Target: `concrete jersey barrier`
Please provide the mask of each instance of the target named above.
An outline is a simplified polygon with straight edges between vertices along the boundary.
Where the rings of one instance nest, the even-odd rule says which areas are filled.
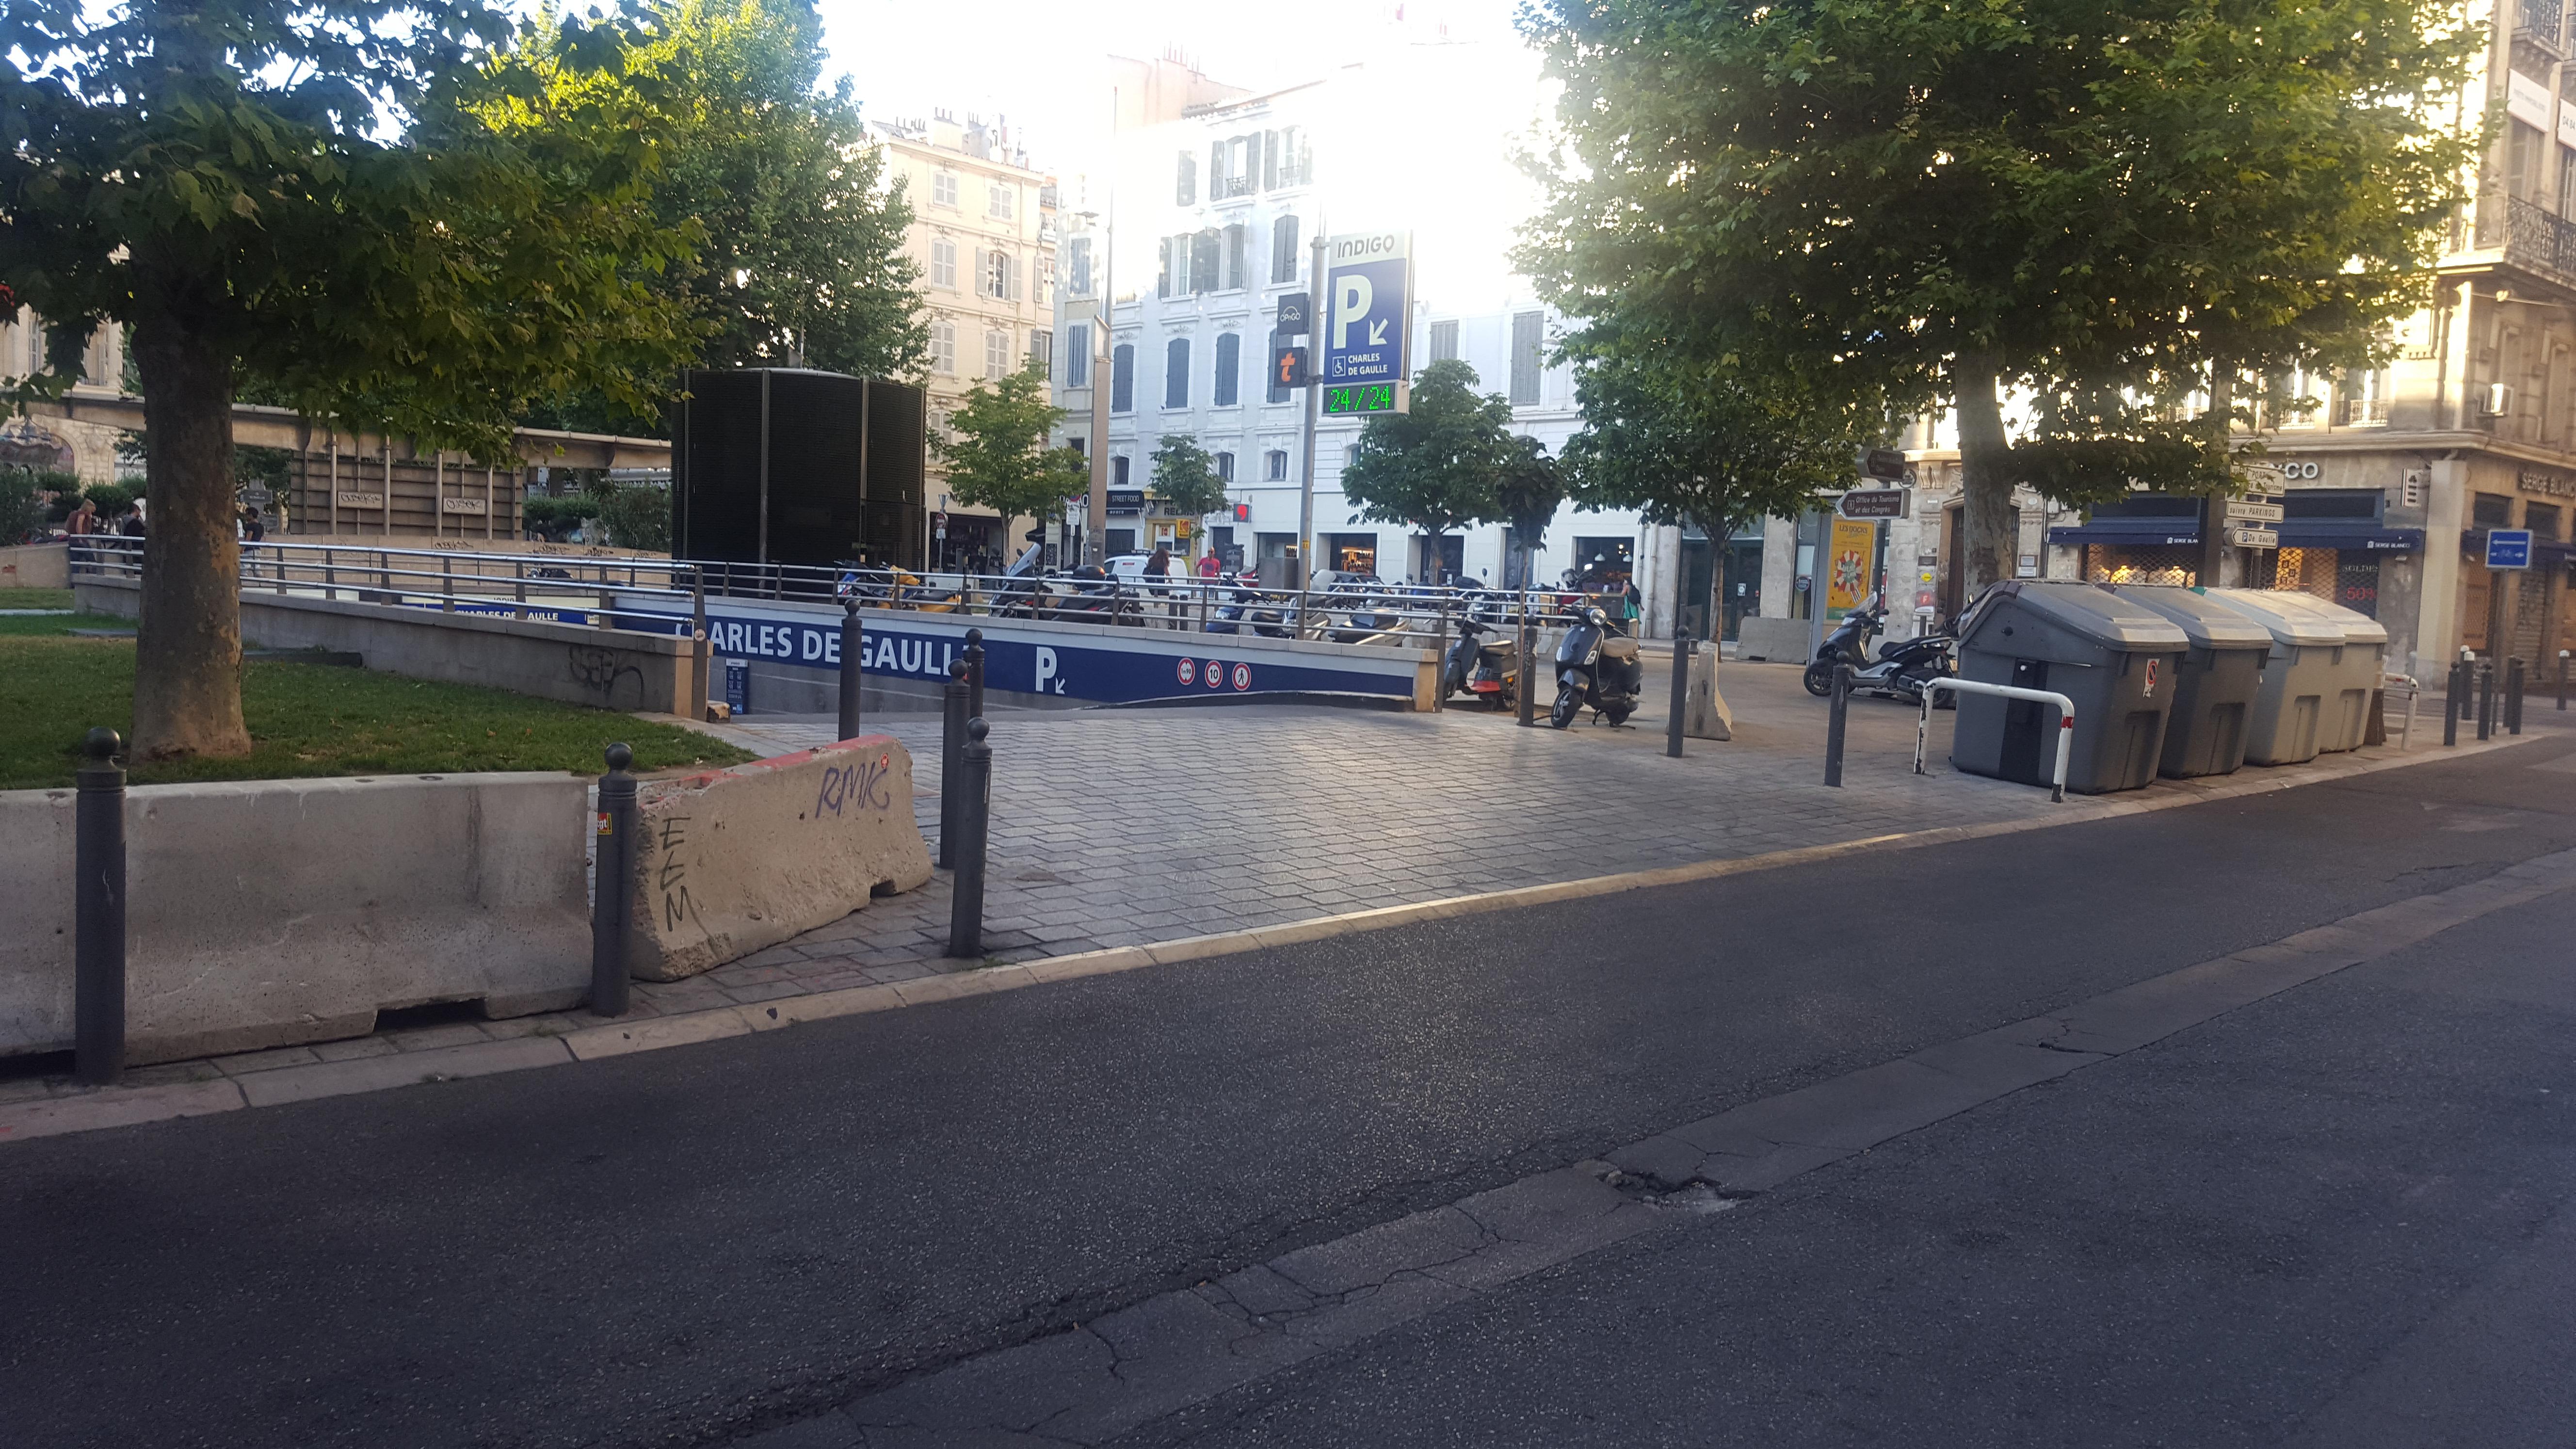
[[[583,833],[588,782],[568,774],[484,773],[413,777],[260,781],[136,786],[127,791],[129,1061],[145,1063],[369,1034],[381,1009],[454,1001],[477,1002],[488,1017],[569,1008],[587,993],[589,943]],[[11,930],[0,934],[0,1056],[61,1050],[72,1045],[74,984],[74,790],[0,791],[0,877],[12,882]]]
[[[929,852],[915,818],[912,762],[903,745],[889,736],[863,736],[819,748],[678,779],[644,781],[640,789],[632,973],[643,980],[672,980],[692,976],[844,917],[874,896],[916,889],[932,875]]]

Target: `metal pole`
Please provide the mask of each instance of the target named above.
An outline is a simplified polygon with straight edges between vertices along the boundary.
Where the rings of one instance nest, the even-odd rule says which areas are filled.
[[[703,565],[692,564],[691,569],[693,584],[693,669],[695,677],[694,696],[690,702],[690,711],[692,719],[704,719],[710,694],[711,649],[706,616],[706,583]]]
[[[1445,667],[1446,613],[1445,600],[1435,598],[1433,605],[1435,624],[1433,655],[1438,683],[1432,691],[1432,712],[1439,712],[1444,708],[1447,679]]]
[[[625,1015],[629,1005],[629,936],[633,897],[638,785],[627,771],[633,757],[629,745],[614,742],[604,752],[608,770],[599,783],[596,823],[592,971],[590,1009],[601,1016]]]
[[[2492,737],[2495,723],[2496,687],[2495,673],[2491,661],[2482,661],[2477,668],[2477,715],[2476,738],[2482,742]]]
[[[1519,632],[1518,701],[1518,725],[1531,728],[1534,724],[1534,693],[1538,672],[1534,656],[1537,637],[1536,630],[1528,612],[1529,593],[1524,587]]]
[[[2443,733],[2442,744],[2447,747],[2456,745],[2460,720],[2462,716],[2465,696],[2465,672],[2468,666],[2462,662],[2454,661],[2450,667],[2446,682],[2443,709]]]
[[[1677,627],[1673,640],[1674,662],[1666,755],[1671,758],[1681,758],[1684,753],[1684,718],[1688,702],[1689,668],[1693,650],[1693,640],[1689,634]]]
[[[1321,370],[1324,336],[1322,318],[1329,314],[1329,300],[1325,295],[1328,244],[1322,215],[1319,208],[1311,250],[1309,285],[1309,375],[1303,420],[1297,567],[1300,582],[1311,570],[1316,454],[1323,384]]]
[[[983,955],[981,935],[992,765],[987,722],[978,716],[966,724],[967,741],[961,751],[958,847],[955,856],[948,956],[971,958]],[[943,795],[949,782],[943,781]]]
[[[985,714],[985,652],[982,642],[984,636],[980,628],[970,628],[966,634],[966,645],[962,656],[967,672],[965,677],[969,690],[969,718],[983,718]]]
[[[943,687],[943,737],[938,850],[937,863],[942,868],[953,867],[963,798],[962,759],[968,719],[977,717],[970,713],[969,665],[962,659],[950,662],[949,680]]]
[[[2522,706],[2526,683],[2525,660],[2515,655],[2507,664],[2503,704],[2504,723],[2507,735],[2518,736],[2522,733]]]
[[[864,656],[864,637],[856,600],[844,600],[844,620],[840,624],[837,738],[844,740],[855,738],[860,731],[862,706],[861,697]]]
[[[1852,669],[1848,663],[1837,663],[1834,668],[1833,685],[1830,697],[1825,778],[1824,783],[1830,787],[1840,787],[1842,783],[1848,700],[1851,686]]]
[[[122,742],[115,731],[102,727],[90,729],[83,746],[88,761],[76,771],[75,857],[76,885],[75,996],[75,1077],[83,1085],[110,1086],[121,1078],[125,1054],[127,986],[126,937],[126,855],[123,825],[125,773],[114,761]]]
[[[2571,651],[2563,649],[2558,654],[2558,670],[2556,708],[2563,713],[2568,707],[2569,664]]]

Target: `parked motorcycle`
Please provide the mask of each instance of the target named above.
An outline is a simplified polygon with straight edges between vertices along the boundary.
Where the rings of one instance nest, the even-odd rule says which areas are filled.
[[[1553,728],[1567,728],[1581,709],[1587,707],[1616,728],[1635,711],[1643,686],[1643,665],[1637,642],[1599,604],[1585,604],[1578,612],[1577,621],[1567,632],[1557,648],[1558,693],[1549,717]]]
[[[1894,697],[1919,706],[1926,681],[1954,673],[1951,652],[1956,640],[1947,634],[1929,634],[1886,646],[1876,661],[1869,660],[1867,648],[1884,623],[1886,609],[1883,600],[1875,596],[1845,617],[1819,647],[1817,658],[1807,666],[1802,680],[1809,693],[1822,698],[1832,694],[1834,665],[1844,662],[1854,667],[1853,691]],[[1935,707],[1954,707],[1954,696],[1943,694]]]
[[[1469,617],[1457,620],[1459,638],[1450,646],[1444,668],[1443,699],[1462,691],[1481,698],[1494,710],[1508,710],[1516,706],[1520,687],[1521,662],[1518,644],[1508,630],[1496,629]]]

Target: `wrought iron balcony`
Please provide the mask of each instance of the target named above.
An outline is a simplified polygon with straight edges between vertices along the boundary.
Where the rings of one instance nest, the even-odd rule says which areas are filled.
[[[2481,252],[2501,252],[2503,262],[2576,290],[2576,224],[2557,216],[2537,204],[2493,190],[2477,198],[2468,228],[2470,247]]]
[[[2517,32],[2537,38],[2554,48],[2562,44],[2563,0],[2518,0],[2515,28]]]
[[[2389,400],[2385,397],[2368,397],[2346,396],[2338,399],[2336,423],[2343,426],[2377,425],[2387,423],[2389,416]]]

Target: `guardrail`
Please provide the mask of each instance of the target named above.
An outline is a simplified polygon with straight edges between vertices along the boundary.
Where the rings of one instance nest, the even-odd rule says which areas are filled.
[[[622,599],[758,600],[1055,621],[1443,649],[1461,618],[1494,628],[1562,628],[1586,606],[1618,600],[1577,591],[1393,584],[1329,576],[1296,589],[1265,588],[1254,576],[1121,578],[1074,573],[918,573],[879,566],[821,566],[505,553],[269,540],[241,545],[242,590],[555,619],[574,613],[605,626]],[[75,577],[140,578],[140,541],[102,536],[74,542],[70,563]]]
[[[1942,689],[2053,704],[2059,712],[2058,740],[2051,786],[2053,801],[2063,802],[2075,721],[2074,702],[2064,694],[2015,686],[1996,685],[1950,677],[1925,680],[1913,773],[1924,775],[1929,721],[1935,691]]]

